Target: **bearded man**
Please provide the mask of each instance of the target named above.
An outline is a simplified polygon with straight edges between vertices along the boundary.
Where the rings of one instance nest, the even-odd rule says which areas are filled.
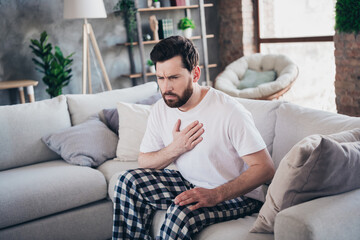
[[[151,59],[156,67],[157,82],[163,97],[153,106],[148,121],[147,128],[140,147],[139,164],[141,168],[127,171],[120,175],[115,188],[113,239],[151,239],[150,230],[155,210],[168,210],[157,239],[190,239],[205,227],[215,223],[236,219],[258,212],[265,198],[259,187],[264,183],[272,179],[275,171],[273,163],[262,138],[255,126],[251,114],[235,99],[215,89],[197,84],[200,78],[199,55],[191,40],[178,36],[173,36],[159,42],[151,51]],[[177,170],[164,169],[172,163],[176,166]]]

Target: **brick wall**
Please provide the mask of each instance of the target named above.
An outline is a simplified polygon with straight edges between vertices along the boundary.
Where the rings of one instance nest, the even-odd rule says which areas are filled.
[[[336,101],[337,109],[338,113],[340,113],[352,116],[360,116],[360,36],[356,36],[353,34],[336,33],[334,38],[335,48],[335,58],[336,68],[335,85]]]
[[[254,37],[254,29],[253,6],[253,0],[222,0],[218,2],[218,14],[220,23],[219,36],[219,48],[220,46],[219,54],[221,66],[221,71],[229,64],[235,60],[247,54],[255,52]],[[242,23],[246,22],[246,26]]]

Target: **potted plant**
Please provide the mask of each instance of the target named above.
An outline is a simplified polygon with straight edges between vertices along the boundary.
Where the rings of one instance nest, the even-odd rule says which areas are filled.
[[[193,21],[193,20],[190,19],[186,17],[185,17],[181,19],[180,20],[178,23],[178,29],[183,31],[183,36],[187,38],[190,38],[192,35],[192,30],[195,29],[195,25]]]
[[[148,68],[151,73],[156,73],[155,65],[154,65],[153,61],[149,59],[147,62]]]
[[[154,2],[154,7],[156,8],[160,8],[161,4],[160,4],[159,0],[153,0]]]
[[[123,13],[123,17],[125,24],[125,25],[127,32],[128,41],[131,43],[132,48],[135,36],[135,32],[137,25],[136,17],[137,9],[135,6],[134,0],[119,0],[115,6],[114,9],[116,11],[120,11]]]
[[[62,52],[58,46],[55,46],[55,51],[56,52],[52,53],[52,45],[48,42],[48,36],[45,30],[41,35],[39,41],[35,39],[31,39],[31,45],[29,46],[38,59],[32,58],[33,61],[38,68],[35,69],[44,74],[44,76],[42,79],[48,87],[46,91],[50,96],[52,98],[62,94],[62,88],[68,85],[72,76],[70,74],[72,70],[70,67],[73,61],[71,58],[74,53],[73,53],[66,57],[64,57]]]

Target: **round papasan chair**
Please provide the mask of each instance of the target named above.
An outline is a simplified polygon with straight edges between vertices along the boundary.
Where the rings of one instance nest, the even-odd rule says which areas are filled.
[[[242,57],[228,65],[223,72],[218,75],[215,80],[215,88],[235,97],[255,99],[268,100],[277,99],[290,89],[298,75],[298,69],[297,65],[284,55],[266,54],[255,53],[251,55]],[[245,82],[249,83],[249,78],[250,78],[254,86],[250,85],[252,87],[244,88],[246,86]],[[271,74],[274,79],[265,80],[271,78]],[[264,79],[262,83],[259,79]],[[256,86],[256,82],[261,84]]]

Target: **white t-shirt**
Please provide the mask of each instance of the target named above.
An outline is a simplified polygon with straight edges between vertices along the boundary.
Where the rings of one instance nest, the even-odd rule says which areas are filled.
[[[157,151],[169,145],[173,140],[172,132],[177,119],[181,120],[180,131],[196,120],[203,124],[204,132],[202,135],[203,139],[194,149],[181,155],[174,163],[184,178],[196,186],[211,189],[219,186],[237,177],[248,168],[247,164],[242,160],[241,156],[257,152],[265,148],[266,145],[254,124],[252,116],[241,104],[231,97],[217,90],[210,88],[206,95],[196,107],[186,112],[182,112],[177,108],[171,108],[166,105],[163,99],[159,100],[152,109],[148,119],[147,128],[140,147],[140,152],[144,153]],[[262,191],[258,188],[245,195],[264,202],[264,197]]]

